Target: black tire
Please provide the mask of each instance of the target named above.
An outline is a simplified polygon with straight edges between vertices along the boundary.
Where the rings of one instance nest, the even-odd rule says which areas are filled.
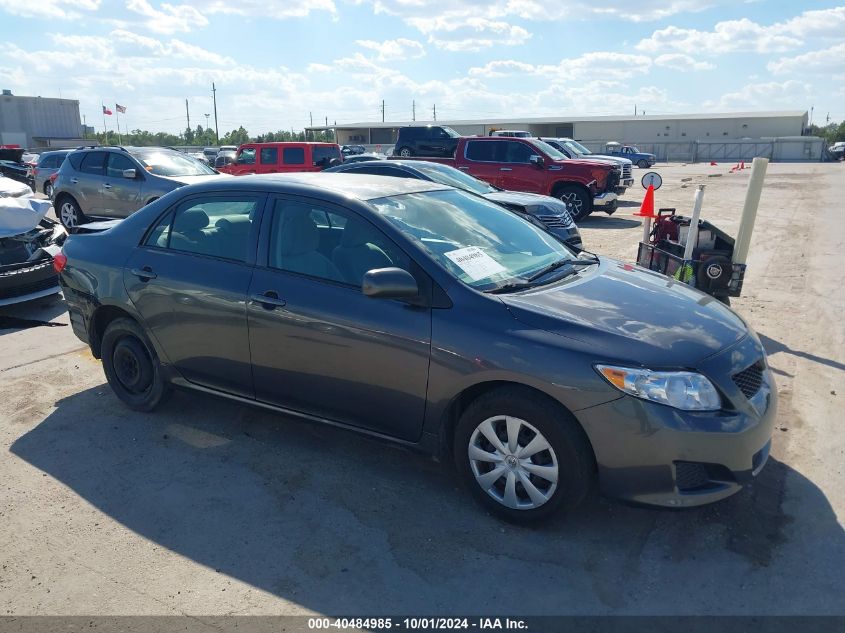
[[[47,181],[44,186],[44,193],[47,197],[48,199],[52,199],[53,188],[52,184],[48,181]]]
[[[115,394],[131,409],[144,412],[152,411],[162,404],[171,391],[171,387],[164,379],[159,361],[152,346],[139,325],[129,318],[120,318],[109,323],[103,336],[101,351],[104,372],[108,382]]]
[[[87,218],[75,200],[67,195],[63,195],[54,207],[57,218],[66,229],[70,230],[87,222]]]
[[[587,217],[593,210],[592,198],[586,190],[576,186],[564,186],[557,190],[556,195],[560,199],[565,203],[570,211],[573,221],[577,222]]]
[[[648,166],[650,166],[647,160],[643,159],[640,159],[637,164],[639,168],[645,169],[650,167]]]
[[[593,452],[584,432],[571,414],[562,406],[531,391],[518,387],[505,387],[484,394],[470,404],[461,417],[455,429],[453,457],[460,479],[477,501],[493,514],[508,521],[520,523],[530,523],[544,519],[560,511],[570,511],[581,503],[591,488],[595,472]],[[551,451],[540,451],[527,459],[532,462],[539,455],[539,463],[531,463],[534,467],[557,463],[557,483],[554,489],[547,488],[548,499],[540,505],[523,509],[510,508],[493,496],[492,490],[499,484],[504,488],[508,470],[486,491],[477,480],[472,461],[469,456],[470,444],[479,425],[507,414],[533,427],[549,444]],[[522,501],[530,503],[527,490],[521,483],[516,483],[516,490]],[[529,443],[534,436],[531,429],[521,427],[527,433],[525,441]],[[538,479],[531,475],[533,482],[542,486],[549,483],[542,477]],[[487,440],[479,435],[475,437],[475,442]]]
[[[413,156],[413,152],[411,148],[406,146],[401,147],[397,155],[401,157],[411,157]]]

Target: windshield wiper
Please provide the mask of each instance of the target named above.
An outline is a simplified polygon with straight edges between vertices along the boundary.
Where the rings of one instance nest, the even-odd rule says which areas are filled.
[[[488,294],[494,294],[505,293],[532,287],[534,284],[526,282],[509,282],[489,290],[483,291]]]
[[[526,280],[530,283],[554,271],[567,265],[576,266],[584,266],[598,264],[599,262],[598,258],[586,260],[578,259],[562,259],[552,263],[538,271]]]

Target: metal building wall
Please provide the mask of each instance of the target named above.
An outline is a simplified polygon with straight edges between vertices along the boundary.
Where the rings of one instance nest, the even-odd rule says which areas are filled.
[[[79,139],[81,131],[81,125],[78,100],[1,95],[0,100],[0,144],[17,144],[27,148],[46,147],[50,144],[48,139]]]

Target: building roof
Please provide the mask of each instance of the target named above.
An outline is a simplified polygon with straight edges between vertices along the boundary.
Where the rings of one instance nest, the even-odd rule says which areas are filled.
[[[314,130],[376,128],[394,128],[407,126],[436,125],[445,125],[449,126],[494,124],[500,125],[541,124],[587,122],[608,122],[686,120],[729,119],[774,118],[802,118],[808,115],[806,110],[786,110],[784,111],[772,111],[712,113],[674,114],[628,116],[613,116],[569,117],[565,116],[547,117],[502,118],[490,117],[483,119],[447,119],[436,121],[370,121],[350,123],[342,123],[326,126],[310,126],[305,129]]]

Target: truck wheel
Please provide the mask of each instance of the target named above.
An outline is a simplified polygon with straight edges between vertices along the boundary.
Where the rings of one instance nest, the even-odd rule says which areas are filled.
[[[637,162],[638,167],[645,169],[649,167],[649,163],[646,159],[642,159]]]
[[[399,156],[404,157],[409,157],[413,156],[413,153],[411,149],[407,147],[401,147],[399,151]]]
[[[566,204],[572,218],[576,223],[589,215],[592,211],[592,202],[591,198],[587,192],[579,187],[571,186],[564,186],[557,191],[557,197]]]

